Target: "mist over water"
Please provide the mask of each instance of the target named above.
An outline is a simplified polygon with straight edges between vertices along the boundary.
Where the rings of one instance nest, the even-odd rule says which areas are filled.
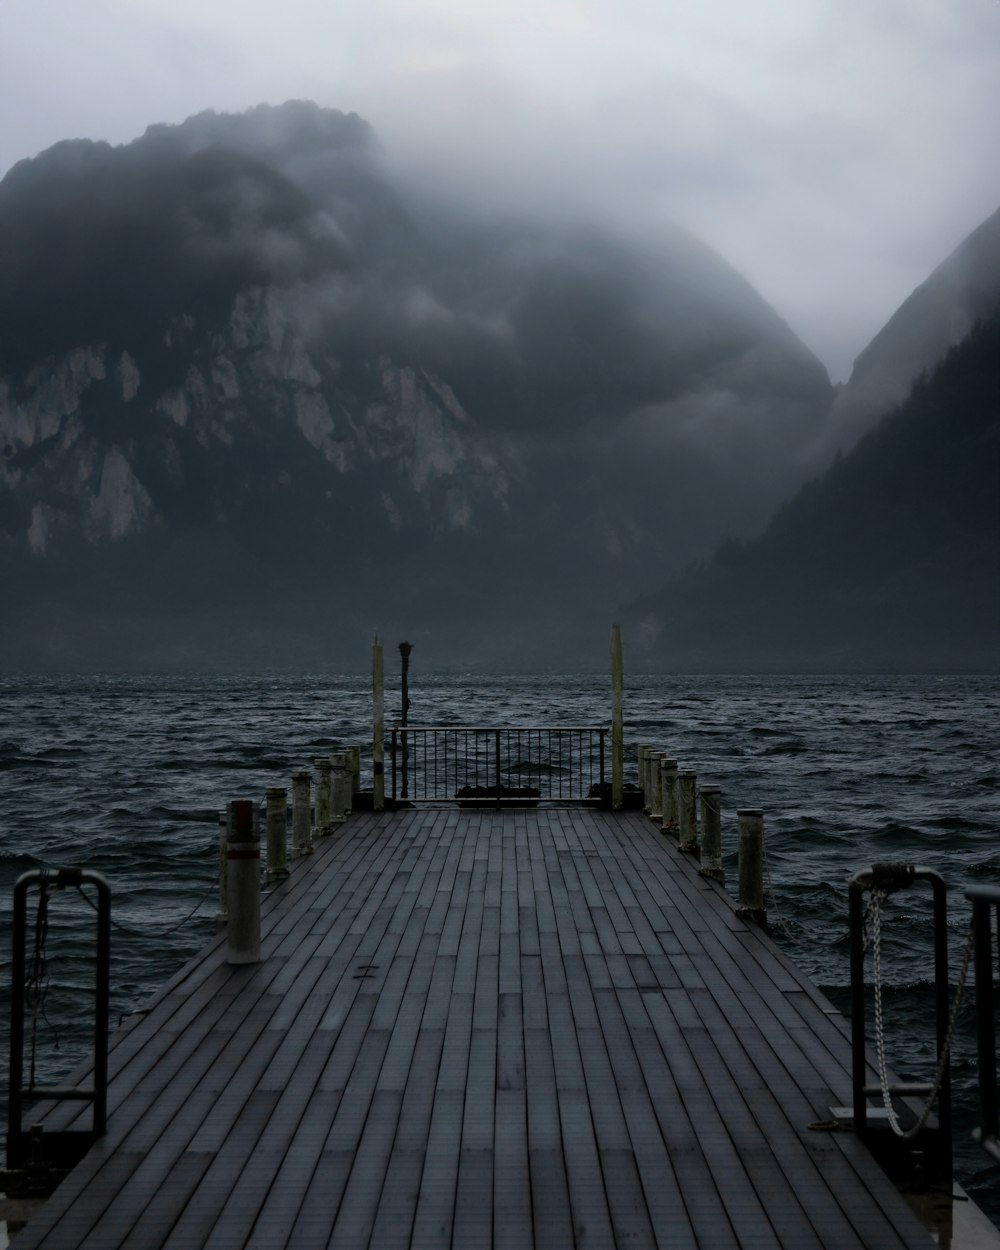
[[[147,936],[112,933],[112,1023],[136,1008],[214,935],[219,810],[233,797],[262,799],[267,786],[290,785],[292,772],[350,743],[371,741],[371,697],[368,677],[257,676],[0,677],[0,1050],[6,1062],[9,1025],[11,901],[14,882],[29,867],[80,865],[103,872],[111,884],[114,921]],[[950,961],[955,984],[969,920],[963,887],[997,883],[1000,774],[995,749],[1000,677],[768,677],[631,675],[626,686],[626,779],[635,779],[636,746],[646,741],[672,753],[703,782],[721,786],[725,863],[730,891],[736,887],[736,809],[759,806],[765,813],[771,934],[841,1010],[848,1010],[847,878],[881,860],[903,860],[938,870],[950,886]],[[423,674],[416,651],[410,675],[410,724],[607,724],[611,716],[609,680],[599,676]],[[902,1075],[928,1080],[933,1071],[932,942],[929,893],[918,886],[885,904],[883,939],[887,1061]],[[85,1056],[90,1045],[93,913],[73,891],[50,901],[49,990],[37,1030],[38,1080],[53,1081]],[[957,1179],[1000,1221],[995,1168],[968,1137],[976,1117],[976,1057],[970,992],[961,1009],[953,1066]],[[389,724],[398,718],[399,692],[390,652],[386,711]]]

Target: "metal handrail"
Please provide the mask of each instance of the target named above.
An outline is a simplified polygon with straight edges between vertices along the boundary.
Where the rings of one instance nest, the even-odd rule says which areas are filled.
[[[864,961],[865,945],[862,897],[866,891],[888,894],[907,888],[916,880],[928,881],[932,886],[933,904],[936,1050],[940,1073],[937,1108],[938,1120],[936,1159],[936,1179],[950,1184],[952,1176],[952,1109],[948,1040],[950,1016],[946,884],[935,870],[902,863],[881,863],[852,877],[849,882],[853,1118],[854,1131],[871,1147],[876,1143],[869,1129],[867,1095],[877,1092],[866,1084],[866,1047]],[[890,1085],[889,1094],[902,1097],[927,1090],[925,1085]]]
[[[7,1162],[9,1169],[65,1167],[74,1165],[107,1127],[108,1017],[110,998],[110,887],[100,872],[74,867],[58,869],[33,869],[19,876],[14,888]],[[38,885],[40,893],[40,908],[45,909],[48,891],[79,887],[89,883],[97,888],[96,957],[93,1081],[89,1088],[23,1084],[27,966],[26,951],[27,929],[27,897],[29,886]],[[92,1126],[90,1130],[66,1130],[42,1134],[39,1128],[25,1133],[22,1121],[24,1104],[36,1101],[89,1101],[92,1105]]]
[[[405,725],[396,725],[389,730],[391,769],[391,799],[412,802],[505,805],[584,802],[604,793],[607,727],[596,725]]]
[[[976,995],[977,1048],[979,1080],[980,1123],[972,1135],[994,1159],[1000,1162],[1000,1117],[998,1111],[997,1062],[993,968],[993,935],[990,912],[991,907],[996,909],[998,937],[998,964],[1000,964],[1000,888],[979,886],[967,889],[964,896],[972,902],[972,921],[974,948],[974,972]]]

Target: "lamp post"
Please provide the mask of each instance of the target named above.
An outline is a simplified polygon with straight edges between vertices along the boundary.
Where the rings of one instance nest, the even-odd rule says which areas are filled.
[[[408,737],[406,731],[406,727],[408,720],[409,700],[408,693],[408,677],[409,659],[412,649],[412,643],[406,641],[399,643],[399,650],[401,658],[401,708],[402,774],[401,797],[405,799],[408,797]]]

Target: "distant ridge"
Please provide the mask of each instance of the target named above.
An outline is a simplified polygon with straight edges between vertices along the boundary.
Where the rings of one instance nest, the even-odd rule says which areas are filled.
[[[794,494],[757,541],[726,544],[708,564],[695,568],[663,590],[634,604],[627,615],[648,663],[664,667],[836,671],[1000,671],[1000,309],[972,329],[900,405],[821,477]]]
[[[1000,208],[968,236],[903,303],[855,360],[850,380],[837,396],[832,409],[828,442],[830,449],[848,450],[862,434],[895,405],[904,400],[918,375],[933,368],[950,348],[962,340],[976,322],[1000,306]]]

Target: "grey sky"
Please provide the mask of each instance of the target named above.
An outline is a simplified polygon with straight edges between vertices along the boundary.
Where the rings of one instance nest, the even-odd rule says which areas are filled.
[[[177,122],[207,107],[226,112],[298,97],[363,115],[374,125],[391,159],[431,182],[485,201],[542,206],[551,212],[589,212],[654,237],[661,222],[674,219],[711,244],[753,283],[838,378],[902,300],[1000,201],[1000,0],[684,0],[240,0],[0,0],[0,171],[63,138],[85,137],[126,143],[155,122]]]

